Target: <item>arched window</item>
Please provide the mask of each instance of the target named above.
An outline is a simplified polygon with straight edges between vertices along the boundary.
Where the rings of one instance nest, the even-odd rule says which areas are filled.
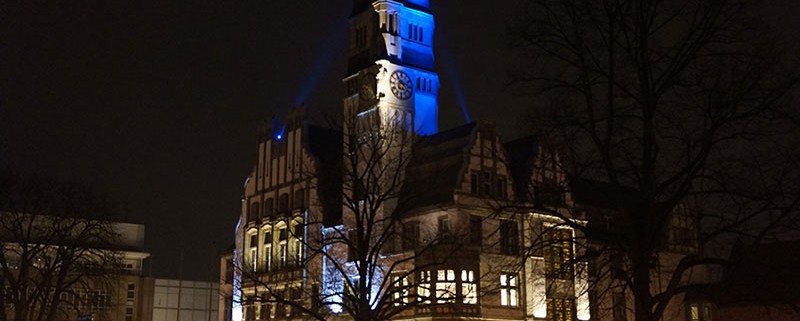
[[[264,216],[266,217],[270,217],[270,218],[274,217],[274,202],[273,198],[268,198],[264,203]]]
[[[260,218],[260,206],[259,208],[260,203],[259,202],[255,202],[251,204],[249,216],[251,219],[255,219]]]
[[[280,195],[279,200],[279,212],[287,212],[289,209],[289,198],[288,194],[285,193]]]

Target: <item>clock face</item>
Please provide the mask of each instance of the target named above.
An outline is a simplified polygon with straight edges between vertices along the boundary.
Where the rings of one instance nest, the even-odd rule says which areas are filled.
[[[396,71],[391,74],[390,79],[390,84],[392,93],[398,98],[402,100],[405,100],[411,97],[412,91],[412,81],[410,76],[405,73],[401,71]]]

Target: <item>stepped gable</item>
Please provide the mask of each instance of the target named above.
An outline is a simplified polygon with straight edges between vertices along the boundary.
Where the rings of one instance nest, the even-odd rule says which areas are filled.
[[[474,139],[474,133],[477,127],[477,123],[470,123],[428,136],[419,137],[413,145],[413,155],[406,169],[405,181],[401,191],[399,210],[406,211],[428,206],[433,206],[441,204],[449,204],[453,202],[453,195],[462,177],[468,161],[467,152]]]

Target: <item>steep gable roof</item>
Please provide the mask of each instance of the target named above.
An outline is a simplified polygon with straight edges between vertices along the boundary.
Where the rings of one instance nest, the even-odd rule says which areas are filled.
[[[441,204],[448,204],[453,202],[453,195],[458,186],[468,161],[467,152],[474,139],[474,132],[477,127],[477,123],[470,123],[428,136],[419,137],[415,142],[412,149],[413,153],[405,172],[405,181],[401,191],[399,211],[406,211],[427,206],[433,206]]]

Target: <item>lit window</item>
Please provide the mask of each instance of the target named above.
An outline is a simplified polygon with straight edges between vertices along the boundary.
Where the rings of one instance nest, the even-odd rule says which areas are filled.
[[[551,315],[551,320],[556,321],[573,321],[573,311],[575,308],[575,304],[574,299],[561,298],[547,298],[547,307],[548,315]]]
[[[272,249],[272,241],[273,243],[272,233],[268,231],[266,231],[264,235],[264,239],[263,241],[264,245],[264,249],[265,265],[264,267],[268,272],[271,268],[272,263],[271,261],[272,257],[271,253]]]
[[[293,254],[296,262],[298,266],[302,264],[303,258],[302,254],[303,248],[303,242],[302,242],[304,234],[304,225],[299,223],[294,226],[294,250]]]
[[[287,239],[288,237],[286,227],[280,228],[279,233],[278,256],[278,265],[280,269],[286,266],[287,258]]]
[[[517,278],[516,274],[500,274],[500,283],[501,305],[506,306],[510,306],[514,307],[518,305],[517,288]]]
[[[455,293],[456,289],[455,274],[454,270],[437,270],[437,280],[435,289],[436,291],[437,303],[449,303],[454,301]]]
[[[431,278],[431,271],[421,271],[419,278],[419,283],[417,287],[417,294],[419,302],[425,304],[430,303],[430,296],[431,290],[430,286]]]
[[[463,304],[477,304],[477,287],[475,282],[474,273],[473,271],[463,270],[461,272],[461,283],[462,287],[461,291],[463,298]]]
[[[546,272],[548,276],[559,279],[570,279],[574,278],[573,267],[572,263],[573,257],[573,246],[572,231],[568,229],[554,228],[545,233],[546,248],[545,249],[545,256]]]
[[[409,285],[407,277],[398,276],[394,276],[392,285],[393,287],[392,293],[393,297],[393,304],[396,306],[400,306],[409,303],[409,298],[408,289]]]
[[[689,311],[689,321],[712,321],[712,310],[710,304],[695,304],[690,304]]]

